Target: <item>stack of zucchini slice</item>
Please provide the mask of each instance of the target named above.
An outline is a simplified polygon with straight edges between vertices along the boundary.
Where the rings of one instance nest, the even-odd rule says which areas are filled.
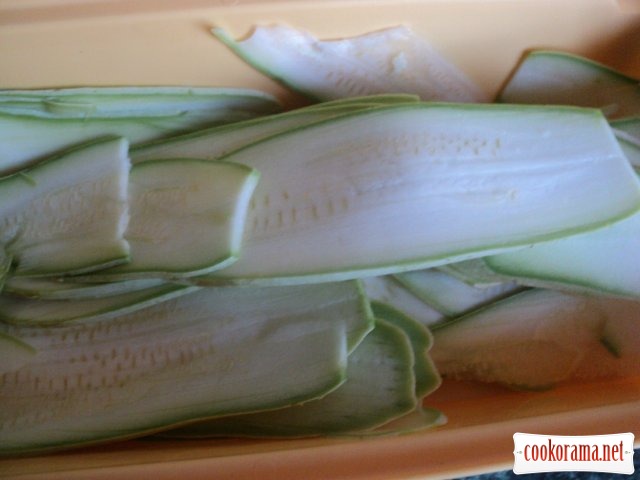
[[[640,182],[617,138],[635,136],[633,128],[621,120],[613,126],[599,108],[538,105],[431,103],[405,91],[331,101],[283,113],[271,97],[252,91],[144,87],[0,92],[0,187],[7,200],[0,209],[0,239],[3,287],[0,307],[0,454],[33,453],[159,433],[169,437],[358,435],[371,436],[410,431],[443,424],[445,415],[426,406],[425,398],[440,385],[440,374],[539,389],[574,375],[588,377],[584,351],[597,345],[607,366],[611,356],[635,358],[627,336],[638,327],[615,318],[637,316],[637,301],[585,297],[530,286],[570,289],[572,285],[637,298],[638,274],[622,258],[636,259]],[[518,351],[530,356],[548,354],[548,368],[504,367]],[[403,45],[404,30],[388,33]],[[242,54],[252,43],[238,46],[218,32]],[[626,361],[623,371],[632,371],[636,360]]]

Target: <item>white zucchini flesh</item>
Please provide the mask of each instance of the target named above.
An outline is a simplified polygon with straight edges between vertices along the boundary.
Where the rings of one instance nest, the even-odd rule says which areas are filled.
[[[283,407],[322,396],[344,382],[346,368],[349,330],[357,332],[360,340],[371,328],[371,319],[358,285],[348,283],[282,288],[247,289],[243,288],[205,289],[105,322],[43,329],[0,325],[0,330],[32,345],[37,351],[33,361],[0,377],[0,454],[10,454],[59,449],[141,435],[211,417]]]
[[[170,284],[99,298],[65,300],[55,299],[39,299],[27,298],[3,292],[0,296],[0,320],[6,323],[27,326],[55,326],[70,322],[84,322],[104,320],[140,310],[152,305],[195,291],[199,287],[193,287]]]
[[[204,284],[219,281],[281,283],[312,282],[371,276],[429,267],[504,251],[606,225],[637,211],[640,204],[640,183],[620,149],[604,117],[596,110],[559,107],[484,105],[419,104],[389,107],[354,113],[271,137],[227,155],[224,160],[254,167],[262,174],[250,205],[241,258],[230,267],[197,280]]]
[[[231,88],[143,86],[139,87],[81,87],[75,88],[22,90],[16,89],[0,89],[0,110],[4,111],[55,118],[93,118],[152,117],[183,116],[185,126],[190,123],[194,126],[235,118],[244,118],[259,114],[275,113],[281,108],[278,102],[272,95],[256,90]]]
[[[92,280],[107,281],[154,277],[169,278],[179,278],[211,272],[235,262],[239,255],[249,202],[259,178],[258,172],[243,165],[194,159],[166,159],[134,165],[131,170],[128,188],[130,219],[125,235],[130,245],[130,262],[109,269],[91,273]]]
[[[445,317],[443,314],[427,304],[410,292],[391,275],[386,276],[368,277],[362,279],[366,294],[372,301],[388,305],[426,326],[442,321]]]
[[[25,171],[0,179],[0,189],[7,200],[0,205],[0,242],[13,260],[14,268],[13,274],[18,276],[57,275],[68,273],[79,273],[128,261],[129,245],[123,236],[128,222],[127,189],[130,165],[127,153],[127,141],[118,137],[96,141],[69,151]]]
[[[600,108],[608,118],[617,118],[640,114],[640,89],[639,80],[625,75],[606,66],[583,57],[556,51],[539,50],[530,52],[523,60],[498,96],[498,101],[505,103],[550,104],[571,105]]]
[[[237,149],[270,136],[313,123],[365,108],[374,108],[369,104],[354,103],[353,105],[341,105],[307,108],[233,124],[210,128],[170,138],[147,143],[138,147],[134,147],[131,152],[132,162],[135,164],[160,158],[185,157],[212,160],[219,158]]]
[[[487,265],[493,270],[504,277],[515,279],[519,282],[528,285],[567,290],[573,290],[640,299],[640,212],[632,216],[608,226],[591,232],[571,236],[561,239],[537,244],[517,252],[509,252],[484,258]]]
[[[303,437],[323,435],[336,435],[375,428],[416,409],[417,400],[414,393],[413,356],[410,342],[406,334],[397,327],[376,319],[376,326],[349,356],[345,383],[322,398],[280,410],[228,417],[198,424],[167,432],[164,436],[183,438],[193,438],[217,436],[276,437]]]
[[[69,277],[59,278],[39,277],[9,277],[5,283],[3,292],[28,298],[35,298],[53,300],[63,300],[99,298],[122,294],[159,286],[166,282],[161,279],[137,279],[115,282],[91,284],[71,281]]]
[[[2,352],[2,360],[0,363],[0,376],[6,372],[14,371],[31,362],[37,353],[36,349],[27,343],[11,335],[0,332],[0,352]]]
[[[570,295],[550,290],[534,289],[519,293],[458,318],[433,327],[434,346],[430,352],[440,373],[446,378],[464,379],[503,384],[514,388],[537,389],[548,388],[571,377],[582,362],[589,359],[590,349],[599,342],[606,318],[598,308],[592,308],[589,298]]]
[[[435,269],[426,269],[397,274],[394,277],[409,290],[426,303],[432,306],[447,317],[455,317],[512,294],[523,288],[514,281],[509,281],[485,288],[480,288],[469,285],[453,276]]]
[[[315,99],[326,100],[378,93],[404,93],[417,94],[424,100],[471,102],[486,101],[486,96],[460,69],[447,60],[428,43],[404,26],[393,27],[349,38],[319,41],[309,33],[281,25],[255,27],[248,39],[237,41],[221,28],[212,29],[213,34],[252,66],[295,90]]]

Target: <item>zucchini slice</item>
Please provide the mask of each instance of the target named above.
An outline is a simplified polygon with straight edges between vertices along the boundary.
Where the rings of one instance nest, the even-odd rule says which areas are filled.
[[[193,438],[217,436],[281,437],[302,437],[322,435],[335,435],[374,428],[414,410],[416,406],[416,398],[414,393],[413,356],[409,339],[401,329],[376,319],[376,327],[349,356],[345,383],[322,398],[285,409],[230,417],[197,424],[168,432],[166,436],[182,438]]]
[[[0,179],[0,188],[6,200],[0,206],[0,242],[13,262],[13,275],[20,276],[56,275],[86,272],[128,261],[129,245],[123,236],[128,222],[127,188],[130,164],[127,152],[127,141],[120,138],[106,138],[76,148],[27,170]]]
[[[66,448],[137,436],[212,417],[285,407],[325,395],[345,381],[349,329],[361,338],[371,329],[371,317],[359,285],[351,283],[281,288],[235,288],[205,289],[108,321],[43,329],[0,325],[0,330],[32,345],[38,351],[32,361],[0,377],[0,454],[27,453]]]
[[[512,294],[524,288],[513,281],[507,282],[484,288],[479,288],[471,286],[451,275],[435,269],[428,269],[396,274],[395,278],[416,296],[448,317],[455,317]]]
[[[445,414],[439,410],[434,408],[419,405],[416,409],[409,413],[391,421],[381,426],[371,430],[354,432],[353,435],[359,437],[369,437],[397,435],[402,435],[416,432],[445,425],[448,420]]]
[[[223,162],[192,159],[169,159],[137,164],[131,170],[129,186],[130,220],[125,235],[131,248],[130,262],[110,269],[92,273],[93,280],[107,281],[155,277],[174,279],[207,273],[225,267],[238,259],[250,199],[259,179],[258,172],[242,165]]]
[[[439,266],[437,269],[450,275],[471,286],[478,288],[489,288],[504,283],[505,279],[497,274],[486,265],[482,258],[471,259]]]
[[[222,282],[286,284],[365,277],[429,267],[500,252],[610,224],[637,211],[640,204],[640,185],[603,116],[597,110],[560,107],[489,105],[416,104],[380,108],[352,113],[273,136],[227,155],[224,160],[254,167],[262,173],[251,203],[241,258],[228,268],[195,280],[200,284]]]
[[[640,299],[640,212],[632,216],[601,229],[548,242],[540,243],[526,249],[486,257],[484,261],[493,270],[504,277],[512,278],[523,284],[548,288],[554,288]]]
[[[558,51],[537,50],[529,53],[522,61],[499,95],[497,101],[505,103],[571,105],[600,108],[608,118],[617,118],[640,114],[640,85],[638,79],[632,78],[606,66],[583,57]]]
[[[372,309],[375,316],[403,330],[409,339],[411,344],[414,356],[415,395],[420,402],[425,397],[436,390],[441,384],[441,378],[436,368],[434,363],[430,357],[429,352],[433,345],[433,337],[429,330],[421,323],[405,315],[391,306],[378,302],[372,302]]]
[[[74,321],[91,321],[104,320],[117,317],[191,292],[199,288],[177,285],[161,285],[155,287],[99,298],[64,300],[57,299],[51,300],[27,298],[3,292],[0,296],[0,320],[10,324],[29,326],[52,326]]]
[[[373,107],[370,103],[362,104],[355,101],[346,105],[337,104],[333,106],[313,107],[306,108],[280,114],[197,131],[168,139],[162,139],[132,148],[131,155],[133,164],[160,158],[184,157],[215,160],[235,150],[270,136],[303,126],[351,112]]]
[[[441,321],[445,318],[444,315],[428,305],[409,291],[391,275],[386,276],[368,277],[362,280],[367,295],[373,303],[384,304],[389,306],[424,325],[430,325]],[[384,318],[383,314],[378,316]]]
[[[261,113],[274,112],[274,100],[261,94],[251,94],[239,96],[214,96],[217,108],[203,96],[188,93],[187,89],[177,98],[182,98],[185,105],[175,102],[163,103],[163,95],[146,94],[136,100],[136,95],[122,95],[123,100],[130,97],[130,103],[124,104],[114,101],[116,109],[100,110],[108,105],[100,104],[99,114],[83,112],[82,102],[76,111],[75,103],[67,101],[67,96],[57,100],[56,111],[65,113],[48,113],[39,111],[42,101],[28,102],[26,107],[10,108],[8,103],[0,102],[0,174],[12,173],[82,142],[90,141],[108,135],[124,136],[133,144],[164,138],[213,125],[248,119]],[[254,109],[258,109],[258,113],[250,113]],[[96,96],[104,99],[108,95]],[[244,104],[248,111],[242,110]]]
[[[631,164],[637,169],[640,168],[640,116],[635,116],[617,120],[613,120],[609,122],[623,150]]]
[[[327,100],[378,93],[402,93],[417,94],[424,100],[468,102],[484,101],[486,96],[464,73],[438,53],[432,46],[403,25],[368,33],[360,36],[336,40],[320,41],[308,33],[281,25],[255,27],[250,36],[242,41],[237,41],[221,28],[213,28],[213,34],[244,60],[260,71],[291,88],[317,100]]]
[[[22,90],[16,89],[0,89],[0,110],[55,118],[132,118],[183,116],[185,127],[190,124],[194,126],[245,118],[257,115],[275,113],[282,108],[273,96],[260,91],[248,89],[225,88],[161,86],[130,86],[128,87],[81,87],[75,88]]]
[[[54,300],[68,300],[77,299],[100,298],[132,292],[162,285],[165,281],[161,279],[138,279],[115,282],[91,284],[71,281],[73,277],[53,278],[9,277],[5,283],[4,292],[21,297]]]
[[[549,388],[572,377],[580,364],[589,357],[590,348],[599,342],[606,318],[599,309],[593,308],[586,297],[574,296],[551,290],[531,289],[511,296],[468,314],[432,327],[434,346],[431,350],[431,355],[440,373],[445,377],[503,384],[510,387],[535,390]]]

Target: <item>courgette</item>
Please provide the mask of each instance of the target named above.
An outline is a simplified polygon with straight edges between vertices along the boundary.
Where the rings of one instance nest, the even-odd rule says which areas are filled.
[[[376,319],[376,327],[349,356],[346,379],[343,385],[322,398],[285,409],[224,418],[202,423],[168,432],[164,436],[175,438],[196,438],[222,436],[257,437],[303,437],[323,435],[336,435],[376,428],[415,409],[417,400],[414,393],[413,356],[411,345],[408,338],[401,329]]]
[[[632,216],[601,229],[548,242],[540,243],[519,251],[489,256],[483,259],[491,269],[505,278],[510,278],[526,285],[624,297],[640,300],[640,212]]]
[[[247,119],[262,113],[274,111],[276,104],[273,98],[257,93],[238,96],[214,94],[212,98],[182,89],[175,102],[163,103],[172,96],[164,96],[159,89],[143,90],[150,93],[127,95],[126,90],[135,92],[141,89],[115,89],[123,92],[107,102],[109,95],[97,94],[85,101],[71,101],[72,95],[56,97],[55,103],[44,94],[45,100],[37,97],[34,102],[27,97],[26,105],[11,107],[20,96],[20,92],[5,92],[4,96],[15,101],[0,101],[0,174],[12,173],[78,144],[108,135],[124,136],[133,144],[171,136],[212,125]],[[54,112],[46,111],[54,106]],[[259,113],[250,113],[256,108]],[[248,111],[242,110],[244,104]]]
[[[73,277],[53,278],[45,277],[41,278],[33,277],[12,277],[7,278],[4,287],[4,292],[23,297],[53,300],[62,300],[100,298],[156,287],[165,283],[163,279],[136,279],[117,282],[99,283],[83,283],[69,280]]]
[[[209,128],[178,136],[146,143],[140,146],[132,148],[131,154],[133,163],[138,163],[159,158],[182,157],[197,158],[211,160],[219,158],[235,150],[255,142],[279,133],[351,112],[374,107],[379,105],[354,101],[343,106],[341,101],[332,106],[306,108],[223,126]]]
[[[67,322],[85,322],[103,320],[116,317],[145,308],[194,291],[197,287],[167,284],[140,290],[136,290],[100,298],[91,298],[67,300],[59,299],[37,299],[29,298],[4,292],[0,296],[0,321],[10,324],[29,326],[51,326],[63,324]]]
[[[463,314],[504,297],[508,296],[522,289],[515,281],[508,281],[484,288],[480,288],[469,285],[449,274],[435,269],[426,269],[396,274],[395,278],[415,295],[429,305],[433,307],[447,317],[456,317]]]
[[[127,192],[130,164],[127,152],[127,141],[121,138],[106,138],[84,145],[47,160],[30,169],[0,179],[0,187],[5,199],[0,206],[0,242],[13,265],[12,274],[18,276],[36,276],[81,273],[122,263],[128,261],[129,247],[124,235],[128,220],[128,197]]]
[[[320,41],[308,33],[282,25],[256,26],[248,38],[237,42],[221,28],[213,28],[212,33],[250,65],[292,89],[320,101],[378,93],[401,92],[418,95],[424,100],[433,100],[466,102],[483,101],[486,95],[459,69],[437,52],[431,45],[404,26],[398,26],[343,39]]]
[[[356,346],[372,328],[370,311],[360,288],[355,282],[317,286],[253,289],[239,288],[205,289],[108,321],[43,329],[0,324],[0,331],[32,346],[37,352],[29,362],[0,376],[0,453],[4,455],[61,449],[118,439],[135,437],[206,418],[283,407],[323,396],[344,382],[349,340]]]
[[[243,165],[194,159],[169,159],[135,164],[131,170],[129,184],[130,221],[125,236],[130,246],[130,262],[109,269],[95,272],[90,276],[96,281],[113,281],[135,278],[178,278],[207,273],[231,264],[238,258],[249,202],[259,178],[258,172]]]
[[[410,292],[391,275],[386,276],[368,277],[361,279],[367,295],[372,302],[387,305],[424,325],[430,325],[443,320],[444,315],[425,303]]]
[[[241,259],[212,276],[193,277],[199,285],[221,282],[281,284],[324,281],[371,276],[434,266],[524,247],[530,244],[604,226],[634,213],[640,205],[640,185],[603,116],[597,110],[557,107],[490,105],[417,104],[387,107],[355,112],[274,136],[226,155],[224,160],[254,167],[262,174],[250,206]]]
[[[590,350],[599,343],[606,319],[600,309],[593,308],[588,298],[545,289],[532,289],[511,296],[458,318],[433,326],[434,342],[431,354],[439,372],[446,378],[460,379],[502,384],[513,388],[533,390],[546,389],[571,378],[582,363],[589,360]]]
[[[608,118],[618,118],[640,114],[640,89],[639,80],[626,75],[607,66],[584,57],[564,52],[544,50],[533,50],[526,55],[496,99],[504,103],[571,105],[600,108]]]

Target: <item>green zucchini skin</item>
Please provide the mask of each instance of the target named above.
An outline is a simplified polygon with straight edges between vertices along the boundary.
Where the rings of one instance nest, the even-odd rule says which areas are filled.
[[[604,226],[634,213],[638,208],[640,185],[600,111],[565,107],[486,105],[417,104],[388,107],[354,113],[279,134],[229,154],[223,159],[255,167],[262,175],[249,212],[242,257],[231,266],[207,277],[193,277],[198,285],[222,283],[287,284],[342,280],[399,272],[493,254]],[[604,179],[615,184],[615,192],[628,197],[607,214],[603,209],[615,199],[602,195]],[[278,262],[275,249],[287,249],[287,262]],[[566,135],[578,136],[583,140],[567,145]],[[522,214],[536,210],[536,216]]]
[[[283,288],[247,289],[242,288],[204,289],[109,321],[45,329],[0,325],[0,332],[30,344],[38,352],[31,361],[0,377],[0,455],[10,455],[51,451],[140,436],[203,419],[284,407],[323,396],[345,382],[349,337],[365,335],[371,328],[370,310],[363,308],[362,290],[355,281],[347,283]]]

